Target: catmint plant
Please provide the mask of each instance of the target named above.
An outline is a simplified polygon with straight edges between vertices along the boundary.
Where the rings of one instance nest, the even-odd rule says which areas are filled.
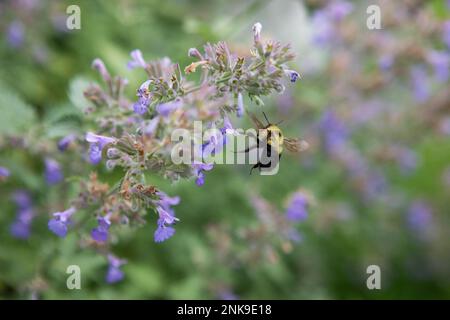
[[[101,182],[96,173],[91,173],[88,179],[80,182],[80,192],[63,211],[54,212],[48,224],[49,230],[59,237],[65,238],[77,228],[90,236],[92,246],[104,252],[109,252],[109,241],[114,230],[124,225],[134,226],[145,224],[148,213],[156,216],[149,219],[154,221],[153,238],[157,244],[166,241],[176,234],[175,225],[183,220],[175,215],[175,208],[182,200],[150,182],[152,176],[160,176],[172,182],[182,179],[192,179],[198,187],[207,184],[207,173],[214,169],[214,165],[193,158],[191,164],[176,164],[171,161],[171,154],[174,144],[171,140],[171,133],[177,129],[193,130],[195,120],[205,123],[204,128],[219,128],[218,133],[203,141],[201,137],[192,136],[192,143],[200,143],[200,154],[202,159],[208,149],[212,154],[219,153],[227,142],[226,134],[235,134],[230,118],[234,115],[241,118],[245,112],[244,95],[260,107],[264,104],[262,98],[274,93],[283,93],[286,84],[296,82],[300,77],[298,72],[288,69],[287,65],[294,57],[289,46],[273,41],[263,42],[261,38],[262,24],[256,23],[253,27],[253,46],[248,56],[240,56],[231,52],[227,44],[221,41],[216,44],[207,43],[202,50],[193,47],[187,51],[193,62],[184,68],[166,57],[153,61],[147,61],[141,51],[136,49],[131,52],[127,68],[142,72],[143,80],[137,87],[135,97],[129,99],[123,94],[128,81],[122,77],[112,75],[103,61],[96,57],[91,66],[99,73],[102,83],[89,85],[83,94],[90,104],[85,109],[86,120],[92,127],[84,134],[84,152],[86,161],[93,167],[105,165],[108,170],[119,170],[124,173],[114,186]],[[64,177],[61,167],[55,159],[45,158],[45,176],[49,184],[60,183]],[[108,257],[110,265],[107,275],[107,282],[112,283],[119,281],[124,277],[120,267],[125,262],[109,253]],[[60,152],[66,152],[73,145],[80,144],[81,137],[69,133],[58,141],[57,148]],[[190,79],[192,73],[202,73],[197,84]],[[89,230],[84,227],[89,220],[95,220],[95,227]]]

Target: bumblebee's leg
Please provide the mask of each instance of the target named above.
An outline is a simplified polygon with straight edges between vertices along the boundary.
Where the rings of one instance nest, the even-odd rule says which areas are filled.
[[[261,168],[260,167],[260,163],[258,163],[253,166],[252,167],[249,174],[250,176],[252,173],[253,169],[258,168],[260,172]]]

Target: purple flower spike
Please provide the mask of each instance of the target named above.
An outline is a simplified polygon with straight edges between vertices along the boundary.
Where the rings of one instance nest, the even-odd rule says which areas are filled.
[[[108,240],[109,230],[111,223],[109,219],[109,215],[106,215],[108,216],[98,218],[98,227],[93,229],[91,233],[92,238],[96,241],[102,243],[106,242]]]
[[[54,218],[50,220],[48,224],[48,228],[59,237],[64,237],[66,236],[68,231],[68,227],[71,223],[71,217],[76,211],[75,207],[71,207],[67,210],[62,212],[57,212],[53,214]]]
[[[142,52],[138,49],[134,49],[136,50],[131,51],[130,55],[132,59],[132,60],[129,61],[127,65],[129,69],[139,68],[140,67],[145,69],[147,66],[147,64],[143,58]]]
[[[53,159],[48,158],[46,159],[45,160],[45,175],[47,183],[50,185],[56,184],[62,181],[63,177],[63,175],[59,163]]]
[[[86,141],[90,143],[89,155],[91,163],[93,164],[97,164],[101,161],[102,157],[102,151],[103,149],[107,144],[115,142],[114,138],[98,135],[95,134],[89,131],[86,135]]]
[[[304,194],[300,192],[296,192],[291,199],[288,207],[286,213],[286,218],[291,221],[295,221],[296,222],[304,220],[307,218],[308,213],[307,211],[308,203],[307,199]]]
[[[119,268],[123,265],[127,263],[126,260],[123,260],[116,257],[110,254],[111,255],[108,255],[109,266],[106,277],[106,282],[110,284],[116,283],[121,281],[124,277],[123,271]]]

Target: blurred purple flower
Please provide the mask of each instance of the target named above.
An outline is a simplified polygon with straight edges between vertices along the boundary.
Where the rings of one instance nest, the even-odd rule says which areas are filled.
[[[111,225],[111,221],[109,219],[109,214],[103,217],[99,217],[97,220],[98,222],[98,226],[92,230],[91,235],[94,240],[101,243],[107,242],[109,233],[109,229]]]
[[[115,142],[115,139],[110,137],[105,136],[97,135],[89,131],[86,135],[86,141],[90,143],[89,155],[91,163],[93,164],[97,164],[101,161],[102,157],[102,151],[103,149],[107,144]]]
[[[152,136],[154,135],[159,123],[160,119],[159,117],[155,117],[146,123],[146,124],[143,129],[143,133],[147,136]]]
[[[167,194],[161,191],[158,191],[157,194],[160,198],[157,202],[158,205],[166,211],[172,216],[174,216],[174,212],[172,208],[171,207],[179,204],[180,202],[180,197],[177,196],[173,197],[168,196]]]
[[[149,91],[149,85],[151,84],[152,80],[148,80],[141,84],[141,85],[137,91],[138,101],[133,105],[133,109],[136,114],[142,115],[146,113],[147,111],[148,105],[150,104],[151,100],[151,95]]]
[[[16,191],[13,195],[13,199],[16,204],[17,208],[17,214],[14,222],[10,227],[10,231],[13,237],[20,239],[27,239],[30,235],[30,230],[32,221],[35,215],[32,207],[32,203],[31,198],[28,192],[22,190]]]
[[[68,227],[71,223],[71,217],[76,211],[75,207],[71,207],[65,211],[61,212],[57,212],[53,214],[53,218],[49,221],[48,226],[49,230],[50,230],[58,236],[60,237],[64,237],[66,236],[68,231]]]
[[[431,209],[425,202],[421,201],[414,201],[411,205],[408,211],[407,219],[410,227],[414,230],[419,231],[423,231],[428,228],[432,220],[432,213]]]
[[[407,148],[399,148],[396,153],[396,159],[399,166],[402,172],[406,174],[410,173],[414,170],[416,169],[418,161],[416,153],[414,151]]]
[[[10,176],[10,172],[9,169],[8,169],[4,167],[0,166],[0,178],[6,178]]]
[[[321,131],[324,139],[325,150],[332,153],[336,151],[344,146],[348,138],[349,133],[343,121],[340,120],[332,110],[328,110],[323,113],[318,126]]]
[[[56,160],[48,158],[46,159],[45,160],[45,175],[47,183],[50,185],[56,184],[62,181],[63,177],[63,174],[61,168],[59,164]]]
[[[445,82],[447,81],[449,77],[450,63],[450,55],[448,52],[440,51],[436,51],[434,50],[429,52],[427,56],[428,62],[432,65],[434,70],[434,74],[437,80],[441,82]]]
[[[6,34],[8,43],[12,48],[16,49],[22,46],[22,45],[24,41],[25,31],[22,22],[16,20],[9,24]]]
[[[425,102],[428,98],[430,94],[430,90],[428,82],[428,78],[427,73],[425,69],[422,65],[417,65],[412,67],[410,71],[410,76],[411,84],[415,99],[417,102],[421,103]]]
[[[175,100],[157,105],[156,108],[156,110],[161,116],[166,117],[171,113],[177,109],[181,108],[183,104],[181,98],[176,98]]]
[[[208,171],[212,170],[214,165],[212,163],[208,164],[204,163],[198,163],[200,162],[192,164],[192,167],[194,171],[194,175],[197,177],[196,182],[197,186],[201,186],[205,183],[204,178],[205,178],[204,171]]]
[[[391,69],[394,63],[394,57],[390,54],[383,54],[378,60],[378,67],[383,71],[387,71]]]
[[[66,150],[72,142],[76,139],[76,135],[74,134],[70,134],[60,139],[57,145],[58,148],[61,152]]]
[[[301,192],[296,192],[291,198],[286,211],[286,218],[291,221],[295,221],[295,222],[304,220],[306,219],[308,214],[307,210],[308,206],[308,202],[306,196]]]
[[[325,7],[325,9],[329,17],[335,21],[340,21],[343,19],[353,11],[353,6],[350,2],[341,0],[337,0],[333,1]]]
[[[154,234],[154,241],[157,243],[163,242],[171,237],[175,234],[175,229],[169,226],[172,224],[179,220],[179,219],[175,217],[169,212],[163,209],[162,207],[158,206],[157,209],[159,215],[159,219],[157,221],[157,228]]]
[[[104,63],[101,59],[97,58],[93,60],[92,64],[92,68],[96,69],[100,74],[103,79],[107,82],[111,80],[111,77]]]
[[[201,54],[198,49],[194,48],[190,48],[188,51],[188,56],[190,57],[194,57],[199,59],[200,60],[204,60],[203,56]]]
[[[127,65],[129,69],[139,68],[140,67],[145,69],[147,66],[147,64],[144,59],[142,53],[139,49],[134,49],[136,50],[131,51],[130,55],[132,59],[132,60],[129,61]]]
[[[110,284],[116,283],[121,281],[124,277],[124,274],[120,267],[127,263],[127,261],[122,259],[120,259],[110,254],[109,253],[108,258],[109,265],[106,277],[106,282]]]
[[[312,19],[312,28],[314,31],[312,38],[313,44],[320,46],[324,46],[330,43],[334,38],[335,30],[334,32],[334,27],[327,15],[323,10],[318,10],[313,13]]]

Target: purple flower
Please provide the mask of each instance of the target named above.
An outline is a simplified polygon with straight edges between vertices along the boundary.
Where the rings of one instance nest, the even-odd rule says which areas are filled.
[[[18,190],[20,191],[16,191],[13,195],[13,199],[16,204],[20,210],[21,209],[24,210],[30,208],[32,205],[31,197],[29,193],[23,190]]]
[[[204,60],[203,56],[201,54],[198,50],[199,49],[194,48],[190,48],[188,51],[188,56],[190,57],[194,57],[199,59],[200,60]]]
[[[48,224],[48,228],[59,237],[64,237],[67,235],[68,227],[71,223],[71,217],[76,211],[75,207],[71,207],[65,211],[61,212],[57,212],[53,214],[54,218],[50,220]]]
[[[414,230],[419,231],[423,231],[428,228],[431,222],[432,218],[432,213],[430,208],[425,202],[421,201],[414,201],[411,205],[408,211],[407,219],[410,227]]]
[[[297,79],[301,78],[298,72],[297,72],[293,70],[285,69],[287,70],[284,70],[285,73],[293,84],[294,83],[298,80]]]
[[[17,20],[10,24],[7,30],[7,40],[10,46],[15,49],[21,47],[24,41],[24,28],[22,22],[21,22]]]
[[[286,211],[286,217],[288,220],[298,222],[296,221],[301,221],[306,219],[308,214],[307,210],[308,206],[308,201],[304,194],[301,192],[296,192],[292,197],[289,203],[288,207]]]
[[[10,231],[12,235],[16,238],[21,239],[27,239],[30,235],[31,223],[35,215],[32,207],[32,203],[30,195],[25,191],[18,191],[13,194],[13,199],[16,204],[17,208],[17,212],[16,219],[10,227]]]
[[[153,136],[158,126],[160,118],[159,117],[155,117],[149,121],[144,127],[143,129],[143,133],[147,136]]]
[[[238,93],[237,102],[237,109],[236,113],[238,117],[242,117],[242,116],[244,112],[244,108],[243,97],[241,92]]]
[[[175,234],[175,229],[169,226],[165,226],[162,220],[160,220],[162,219],[158,220],[158,226],[154,234],[154,241],[157,243],[163,242],[171,237]]]
[[[6,178],[10,176],[10,172],[7,168],[3,167],[0,166],[0,179],[2,178]]]
[[[420,65],[419,66],[415,66],[411,68],[410,73],[411,84],[414,94],[414,96],[417,102],[421,103],[425,102],[428,98],[430,94],[430,89],[427,80],[427,74],[425,68]]]
[[[447,52],[441,51],[436,51],[432,50],[434,51],[429,52],[427,56],[428,61],[433,67],[435,76],[437,80],[441,82],[445,82],[447,81],[449,77],[450,63],[450,56]]]
[[[127,65],[129,69],[132,69],[140,67],[145,69],[147,66],[147,64],[143,58],[142,52],[138,49],[134,49],[136,50],[131,51],[130,55],[132,59],[132,60],[129,61]]]
[[[159,243],[164,241],[168,239],[174,235],[175,233],[175,229],[169,226],[177,221],[179,221],[179,219],[174,216],[169,212],[165,210],[161,207],[159,206],[155,209],[158,211],[159,217],[158,221],[157,222],[158,227],[156,229],[154,236],[155,242]]]
[[[133,109],[136,114],[142,115],[146,113],[149,105],[151,101],[151,95],[149,91],[149,86],[152,81],[153,80],[148,80],[141,84],[141,85],[137,91],[138,101],[133,105]]]
[[[109,230],[111,223],[109,219],[109,215],[104,216],[106,217],[99,217],[97,221],[98,221],[98,227],[93,229],[91,233],[92,238],[96,241],[102,243],[106,242],[108,240]]]
[[[63,175],[59,163],[53,159],[48,158],[46,159],[45,160],[45,175],[47,183],[50,185],[56,184],[62,181],[63,177]]]
[[[106,282],[110,284],[116,283],[121,281],[124,277],[124,272],[119,268],[128,262],[127,261],[122,259],[120,259],[110,254],[109,253],[108,258],[109,265],[106,277]]]
[[[182,100],[179,98],[178,98],[173,101],[171,101],[166,103],[158,104],[160,105],[156,106],[156,110],[161,116],[166,117],[171,113],[177,109],[181,108],[183,104]]]
[[[102,157],[102,151],[104,147],[108,144],[115,142],[115,139],[110,137],[105,136],[97,135],[89,131],[86,135],[86,141],[90,143],[89,155],[91,163],[93,164],[97,164],[101,161]]]
[[[258,22],[253,25],[252,29],[254,36],[254,42],[256,43],[260,41],[260,37],[262,29],[262,27],[261,23]]]
[[[180,197],[177,196],[173,197],[168,196],[167,194],[161,191],[158,191],[157,194],[160,198],[157,202],[158,205],[172,216],[174,216],[174,212],[172,208],[171,207],[179,204],[180,202]]]
[[[208,171],[212,170],[214,165],[211,163],[208,164],[199,162],[194,162],[196,163],[192,164],[192,167],[194,171],[194,175],[197,177],[196,182],[197,186],[201,186],[205,183],[204,178],[205,178],[204,171]]]
[[[106,68],[105,64],[104,63],[101,59],[97,58],[95,59],[94,59],[92,63],[92,67],[98,71],[104,80],[105,81],[107,82],[111,80],[111,77],[109,73]]]
[[[72,134],[70,134],[66,136],[59,140],[58,145],[57,143],[58,148],[61,152],[66,150],[72,142],[76,139],[76,135]]]

